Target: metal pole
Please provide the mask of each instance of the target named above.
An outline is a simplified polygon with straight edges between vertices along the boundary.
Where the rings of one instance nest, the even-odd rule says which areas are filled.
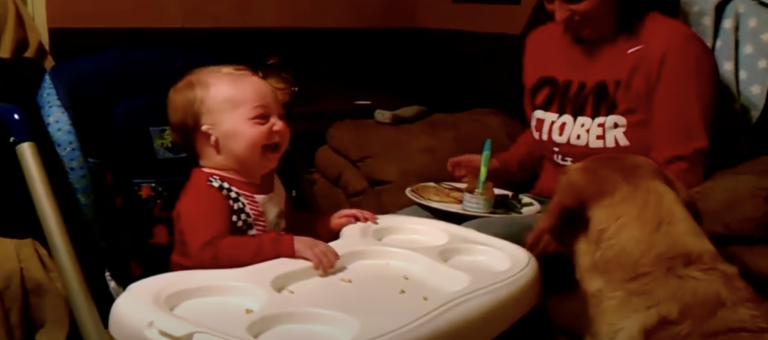
[[[52,254],[53,259],[61,274],[68,300],[84,340],[108,340],[109,336],[104,327],[86,283],[76,256],[59,208],[54,196],[37,147],[34,143],[24,112],[18,108],[10,105],[0,104],[0,123],[6,127],[10,135],[9,142],[14,145],[32,198]]]
[[[61,274],[69,301],[82,336],[86,340],[107,340],[108,336],[83,276],[82,271],[74,251],[59,209],[50,186],[49,180],[42,164],[36,145],[30,141],[17,145],[16,150],[26,180],[55,262]]]

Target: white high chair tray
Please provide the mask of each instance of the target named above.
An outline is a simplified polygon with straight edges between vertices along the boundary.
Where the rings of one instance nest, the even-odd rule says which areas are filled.
[[[183,271],[154,276],[133,284],[113,304],[108,329],[117,340],[246,340],[367,340],[492,339],[514,323],[537,303],[540,293],[538,266],[534,258],[522,247],[465,228],[439,221],[399,215],[380,215],[378,224],[355,224],[344,229],[339,240],[331,243],[341,257],[334,272],[322,278],[307,261],[295,259],[279,259],[239,269]]]

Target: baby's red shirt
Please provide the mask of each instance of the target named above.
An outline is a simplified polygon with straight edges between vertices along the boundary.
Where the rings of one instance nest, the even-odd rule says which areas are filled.
[[[526,41],[524,61],[525,105],[530,127],[508,151],[495,157],[505,171],[512,172],[530,168],[529,162],[540,162],[539,178],[531,194],[552,198],[560,174],[566,166],[599,154],[610,153],[636,154],[650,158],[690,188],[703,182],[705,161],[709,145],[709,128],[715,105],[715,91],[718,73],[714,56],[702,40],[680,21],[652,12],[644,20],[633,35],[625,35],[610,43],[591,48],[578,44],[553,22],[532,32]]]
[[[284,257],[295,258],[294,236],[280,231],[269,231],[251,235],[232,235],[232,208],[227,198],[215,187],[208,184],[208,179],[213,175],[200,168],[196,168],[191,171],[190,177],[181,192],[173,213],[174,231],[174,241],[170,267],[172,271],[195,269],[218,269],[242,267]],[[271,183],[255,184],[216,174],[223,180],[240,191],[256,195],[270,194],[275,186]],[[295,225],[289,217],[285,231],[307,229],[308,224],[313,222],[302,221],[303,225]],[[314,227],[314,234],[329,235],[327,224],[318,223]]]

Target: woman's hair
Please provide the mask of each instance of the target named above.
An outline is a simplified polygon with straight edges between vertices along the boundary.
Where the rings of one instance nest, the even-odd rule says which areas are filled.
[[[617,22],[621,31],[626,32],[631,32],[643,19],[649,12],[656,11],[667,16],[677,18],[680,14],[680,0],[617,0],[619,7],[617,15]],[[545,24],[553,20],[553,16],[546,8],[543,0],[539,0],[534,6],[522,32],[522,36],[525,36],[536,28]]]
[[[615,0],[618,2],[617,25],[620,32],[632,32],[636,27],[645,17],[649,13],[655,11],[667,16],[678,18],[680,11],[680,0]]]

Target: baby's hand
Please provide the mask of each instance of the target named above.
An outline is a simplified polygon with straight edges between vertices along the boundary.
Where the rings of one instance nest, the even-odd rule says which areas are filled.
[[[294,246],[296,257],[308,260],[313,263],[315,269],[327,273],[334,269],[336,263],[339,258],[338,254],[334,249],[324,242],[308,237],[294,236]]]
[[[372,213],[363,210],[355,209],[343,209],[334,214],[330,218],[330,227],[333,231],[338,232],[345,227],[358,222],[376,222],[377,220],[376,216]]]

